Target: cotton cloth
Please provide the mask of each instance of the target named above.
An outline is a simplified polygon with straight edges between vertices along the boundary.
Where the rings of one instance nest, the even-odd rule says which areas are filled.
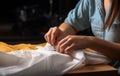
[[[109,61],[109,59],[101,54],[96,52],[92,53],[88,52],[84,52],[84,50],[80,50],[73,52],[71,56],[69,55],[58,53],[51,45],[47,43],[45,47],[39,47],[41,46],[36,47],[39,49],[35,50],[20,50],[12,52],[4,53],[1,52],[0,55],[0,76],[39,76],[59,76],[64,74],[74,69],[79,67],[83,67],[87,64],[93,64],[108,63]]]

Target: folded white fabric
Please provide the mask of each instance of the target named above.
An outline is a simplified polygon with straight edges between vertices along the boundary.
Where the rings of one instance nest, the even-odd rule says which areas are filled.
[[[24,50],[15,51],[15,52],[4,53],[0,53],[0,76],[39,76],[37,75],[46,76],[56,76],[64,74],[71,70],[75,69],[76,68],[85,66],[87,64],[91,64],[108,63],[110,60],[108,58],[101,54],[96,52],[92,53],[90,52],[86,52],[82,50],[80,50],[73,52],[72,56],[71,56],[64,54],[59,53],[53,50],[55,49],[51,46],[51,45],[47,43],[45,47],[41,47],[39,46],[37,50],[32,50],[28,51]]]

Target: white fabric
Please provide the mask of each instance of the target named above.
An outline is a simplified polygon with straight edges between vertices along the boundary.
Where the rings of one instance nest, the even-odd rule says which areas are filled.
[[[109,59],[108,59],[104,56],[99,53],[95,52],[96,53],[85,52],[82,50],[80,50],[73,52],[72,56],[71,56],[64,54],[59,53],[55,51],[54,52],[54,48],[48,44],[47,43],[45,47],[36,47],[39,49],[35,50],[21,50],[13,52],[5,53],[0,53],[0,76],[56,76],[64,74],[71,70],[72,70],[76,68],[85,66],[87,64],[91,64],[108,63],[109,61]]]

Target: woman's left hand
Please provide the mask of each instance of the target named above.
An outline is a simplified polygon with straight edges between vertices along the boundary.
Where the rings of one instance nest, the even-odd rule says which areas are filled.
[[[84,48],[90,47],[90,46],[92,43],[94,37],[90,36],[79,36],[73,35],[69,35],[67,36],[63,39],[60,41],[59,42],[56,49],[58,52],[68,54],[72,52],[73,51],[80,49],[86,49]]]

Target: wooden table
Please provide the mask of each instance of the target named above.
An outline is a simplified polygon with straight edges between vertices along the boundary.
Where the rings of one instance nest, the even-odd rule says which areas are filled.
[[[63,76],[118,76],[117,73],[117,69],[109,65],[105,64],[101,64],[97,65],[90,65],[80,68],[78,68],[69,72]]]

